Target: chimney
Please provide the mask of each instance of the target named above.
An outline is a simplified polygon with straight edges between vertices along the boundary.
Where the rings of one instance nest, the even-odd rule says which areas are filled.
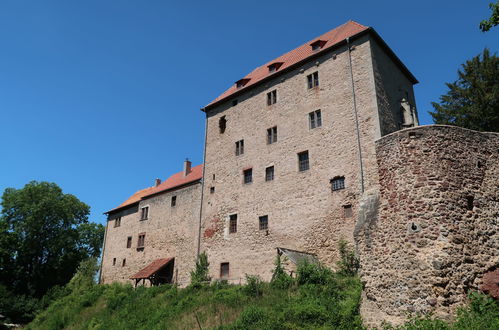
[[[159,186],[161,183],[161,179],[157,178],[155,180],[155,187]]]
[[[187,160],[189,159],[187,157],[186,160],[184,162],[184,167],[183,174],[184,172],[184,177],[188,175],[191,171],[191,161]]]

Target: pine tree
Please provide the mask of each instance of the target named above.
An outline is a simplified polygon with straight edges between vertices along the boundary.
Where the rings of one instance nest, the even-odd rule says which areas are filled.
[[[462,70],[458,70],[458,79],[453,83],[446,84],[450,91],[440,97],[440,103],[432,102],[435,112],[430,112],[436,124],[442,124],[453,125],[475,130],[482,131],[499,132],[499,58],[494,54],[491,55],[488,49],[484,49],[483,53],[476,56],[462,65]]]

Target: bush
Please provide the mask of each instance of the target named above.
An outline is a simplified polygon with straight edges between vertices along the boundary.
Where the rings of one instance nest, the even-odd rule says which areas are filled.
[[[356,255],[354,249],[343,239],[339,241],[340,262],[339,260],[338,264],[339,270],[338,272],[343,275],[348,276],[352,276],[356,275],[360,266],[360,262]]]
[[[272,278],[270,283],[273,288],[282,289],[286,289],[290,287],[293,283],[293,281],[292,277],[285,272],[282,266],[281,260],[281,256],[278,254],[275,261],[275,267],[273,273]]]
[[[263,291],[263,283],[260,277],[259,276],[251,275],[246,274],[246,281],[247,283],[244,287],[244,291],[247,295],[257,297],[262,295]]]
[[[195,267],[195,271],[191,271],[191,286],[195,287],[199,287],[211,281],[211,279],[209,276],[209,265],[207,253],[203,252],[198,256]]]
[[[297,280],[299,285],[309,284],[324,285],[328,283],[332,279],[333,275],[331,270],[319,264],[311,263],[307,261],[302,261],[298,266],[298,271],[297,269],[298,276]]]

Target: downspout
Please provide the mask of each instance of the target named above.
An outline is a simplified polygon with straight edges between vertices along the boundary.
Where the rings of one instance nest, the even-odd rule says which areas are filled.
[[[353,107],[355,119],[356,129],[357,140],[359,160],[361,185],[361,193],[364,193],[364,176],[361,145],[360,137],[359,122],[357,109],[355,89],[354,83],[352,63],[351,54],[351,50],[349,37],[347,37],[346,40],[348,51],[349,66],[350,72],[352,90],[353,100]]]
[[[109,221],[109,215],[107,221],[106,219],[105,233],[103,241],[101,258],[99,270],[99,277],[98,284],[101,284],[102,282],[102,272],[103,262],[105,250],[106,240],[108,227]]]
[[[198,232],[197,256],[198,259],[200,252],[201,237],[202,215],[203,205],[204,193],[205,173],[206,161],[206,157],[207,135],[207,124],[208,126],[207,118],[207,114],[206,112],[205,127],[205,139],[204,143],[203,164],[203,170],[201,184],[201,198],[199,215]]]

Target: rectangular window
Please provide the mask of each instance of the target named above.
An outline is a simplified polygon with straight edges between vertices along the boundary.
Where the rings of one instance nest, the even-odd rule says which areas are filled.
[[[344,205],[343,207],[344,213],[344,217],[347,218],[351,218],[353,216],[352,205]]]
[[[244,140],[240,140],[240,141],[235,142],[236,149],[235,150],[235,155],[238,156],[244,154]]]
[[[219,128],[220,134],[223,134],[225,132],[226,128],[227,121],[226,116],[222,116],[219,120]]]
[[[308,151],[303,151],[305,152],[298,153],[299,171],[304,171],[309,170],[309,155]]]
[[[121,217],[119,217],[115,219],[114,227],[120,227],[121,223]]]
[[[175,207],[176,205],[177,196],[172,196],[171,201],[171,207]]]
[[[265,171],[265,181],[270,181],[274,180],[274,166],[269,166],[271,167],[267,167]]]
[[[271,144],[277,142],[277,126],[274,126],[274,127],[267,129],[267,144]]]
[[[259,219],[259,229],[262,230],[267,230],[268,228],[268,216],[266,215],[264,216],[260,216]]]
[[[132,244],[132,237],[130,236],[128,237],[127,238],[127,248],[131,248]]]
[[[332,190],[334,191],[344,189],[345,187],[345,179],[342,175],[341,177],[336,177],[330,180]]]
[[[313,128],[321,127],[322,125],[321,110],[317,110],[310,113],[309,114],[309,125],[310,129],[315,129]]]
[[[230,215],[229,220],[229,233],[236,233],[237,231],[237,214],[232,214],[234,215]]]
[[[124,258],[122,262],[122,267],[125,267],[126,265],[126,258]]]
[[[145,233],[141,233],[140,235],[139,233],[137,247],[138,249],[143,248],[144,248],[145,244]]]
[[[223,278],[229,278],[229,263],[227,262],[220,264],[220,277]]]
[[[211,194],[215,193],[215,187],[210,187],[210,192]]]
[[[252,169],[247,169],[243,171],[244,183],[245,184],[253,183],[252,182]]]
[[[307,76],[308,89],[310,89],[319,86],[319,78],[318,73],[317,71]]]
[[[147,205],[146,207],[142,207],[141,210],[141,220],[147,220],[148,218],[148,212],[149,208]]]
[[[273,90],[273,91],[267,93],[267,105],[269,106],[276,103],[277,101],[277,90]]]
[[[113,258],[113,266],[117,265],[116,264],[116,258]]]

